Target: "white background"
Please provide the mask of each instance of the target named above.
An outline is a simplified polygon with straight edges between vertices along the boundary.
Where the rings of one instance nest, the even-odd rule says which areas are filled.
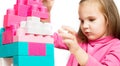
[[[53,31],[56,32],[59,27],[60,29],[61,25],[66,25],[70,26],[76,30],[77,31],[79,26],[78,13],[78,6],[79,0],[55,0],[51,13],[51,20],[53,27]],[[69,51],[64,50],[55,48],[55,66],[66,66],[67,61],[70,53],[69,52]],[[4,27],[2,26],[3,24],[3,17],[6,13],[6,9],[11,8],[13,8],[13,6],[16,2],[16,0],[0,0],[0,27]],[[120,0],[115,0],[115,4],[116,3],[119,10],[120,12]]]

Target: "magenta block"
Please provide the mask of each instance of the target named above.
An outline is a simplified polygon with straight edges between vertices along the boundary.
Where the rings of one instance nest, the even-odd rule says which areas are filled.
[[[46,7],[42,6],[34,5],[32,5],[29,10],[28,15],[29,16],[33,16],[41,18],[46,18],[46,20],[49,16],[49,14]]]
[[[26,4],[27,4],[27,0],[17,0],[16,4],[23,4],[21,5]]]
[[[46,54],[46,44],[44,43],[37,43],[29,42],[28,45],[29,43],[28,47],[29,55],[32,56],[45,56]]]
[[[5,32],[3,32],[3,39],[2,43],[5,44],[9,44],[13,42],[13,40],[14,32],[13,27],[6,27],[5,30]]]
[[[21,16],[27,17],[27,13],[30,6],[22,4],[16,4],[15,6],[14,4],[15,13],[16,15]]]
[[[47,8],[45,6],[41,6],[40,8],[41,16],[40,18],[47,19],[49,18],[49,14]]]
[[[42,0],[27,0],[27,5],[34,5],[32,4],[40,5],[41,7],[42,3]]]

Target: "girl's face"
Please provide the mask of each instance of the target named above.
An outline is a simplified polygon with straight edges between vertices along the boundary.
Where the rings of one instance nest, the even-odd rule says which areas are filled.
[[[100,10],[99,7],[94,4],[87,3],[86,5],[86,3],[82,3],[79,8],[79,18],[81,22],[81,23],[80,27],[83,33],[88,39],[89,40],[93,40],[107,36],[107,29],[106,31],[107,27],[107,23],[103,14]]]

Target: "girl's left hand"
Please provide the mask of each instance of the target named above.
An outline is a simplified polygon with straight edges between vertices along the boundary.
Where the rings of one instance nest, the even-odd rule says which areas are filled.
[[[85,66],[85,64],[86,64],[88,59],[88,55],[79,45],[77,40],[77,36],[75,35],[77,35],[75,31],[71,28],[67,26],[63,26],[61,27],[63,28],[59,29],[58,33],[59,32],[58,34],[63,38],[63,42],[68,46],[70,52],[74,55],[78,62],[81,66]]]
[[[42,0],[43,4],[47,7],[48,11],[50,12],[54,2],[54,0]]]
[[[74,53],[74,52],[78,50],[80,48],[77,41],[76,33],[73,29],[68,26],[62,26],[62,28],[58,30],[58,34],[63,38],[63,42],[66,44],[69,49],[69,50],[73,55]]]

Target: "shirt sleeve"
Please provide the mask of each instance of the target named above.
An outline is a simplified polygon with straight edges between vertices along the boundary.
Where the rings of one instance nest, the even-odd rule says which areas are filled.
[[[69,50],[68,49],[68,48],[65,44],[64,42],[63,44],[62,37],[60,36],[56,33],[55,32],[53,36],[54,40],[54,44],[56,48],[65,49]]]
[[[120,66],[120,45],[116,46],[118,45],[115,46],[109,51],[110,52],[106,54],[104,58],[100,61],[97,61],[93,56],[89,55],[88,61],[86,65],[87,66]]]

